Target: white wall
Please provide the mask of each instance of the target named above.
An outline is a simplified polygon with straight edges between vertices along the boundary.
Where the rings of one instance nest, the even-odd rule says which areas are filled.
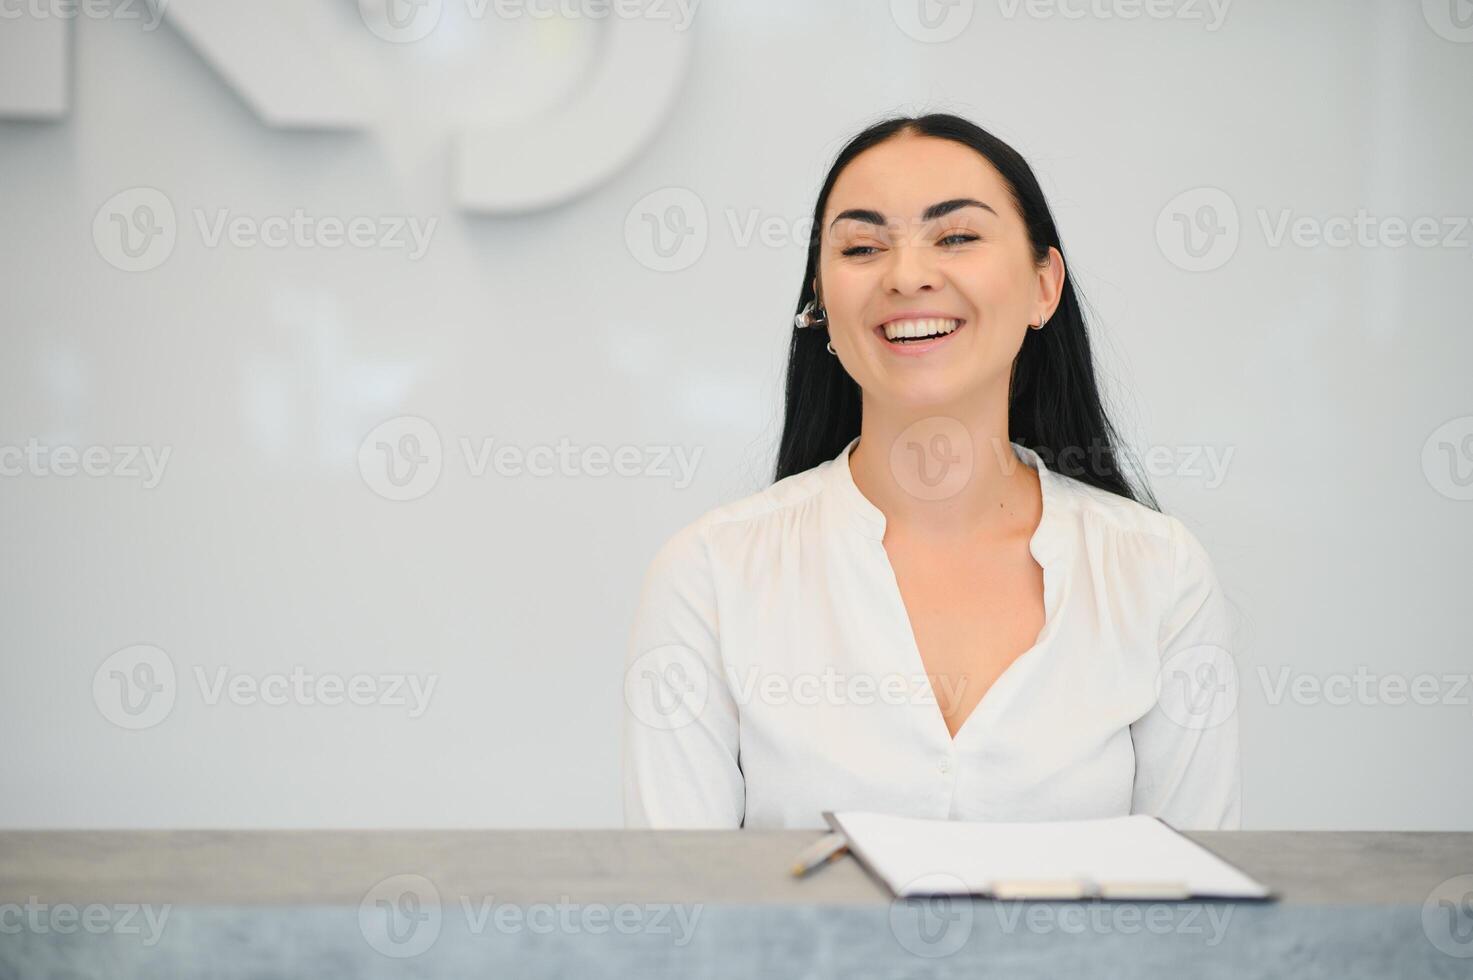
[[[173,28],[82,17],[72,26],[70,114],[59,121],[0,121],[0,447],[143,447],[171,453],[157,486],[127,475],[64,476],[40,463],[0,479],[0,826],[617,826],[621,658],[641,574],[658,544],[701,511],[764,485],[776,443],[782,361],[804,250],[737,236],[752,218],[801,227],[830,157],[857,128],[896,109],[959,111],[1015,143],[1039,172],[1088,300],[1120,418],[1137,446],[1232,453],[1221,481],[1183,468],[1153,482],[1166,505],[1200,534],[1244,623],[1240,665],[1246,827],[1473,829],[1473,789],[1462,750],[1473,740],[1473,693],[1444,676],[1473,672],[1468,623],[1473,505],[1449,466],[1473,473],[1473,427],[1472,234],[1473,38],[1434,3],[1265,2],[1161,7],[1207,18],[1064,17],[1055,7],[979,1],[956,38],[927,44],[905,34],[889,3],[706,0],[697,13],[690,76],[663,131],[636,161],[594,192],[553,209],[516,217],[466,216],[452,202],[447,129],[453,120],[529,116],[566,98],[595,48],[595,25],[483,24],[450,46],[384,46],[343,5],[331,53],[367,91],[374,123],[364,134],[269,129]],[[383,249],[206,246],[193,211],[264,218],[302,208],[314,216],[393,215],[438,222],[422,259]],[[316,675],[437,674],[427,711],[413,719],[404,707],[207,703],[194,671],[261,677],[301,666]],[[459,438],[518,445],[661,446],[700,452],[694,478],[471,475]],[[445,443],[439,483],[416,500],[392,503],[370,489],[357,458],[367,432],[400,415],[428,419]],[[144,185],[164,193],[178,216],[173,253],[148,272],[121,272],[93,239],[94,218],[115,193]],[[93,681],[111,654],[139,643],[164,650],[177,672],[172,710],[150,727],[124,730]],[[1435,217],[1444,245],[1315,245],[1269,240],[1282,214],[1312,230],[1361,210],[1378,219]],[[1351,705],[1270,700],[1278,679],[1355,673],[1435,678],[1438,704],[1395,704],[1375,692]],[[642,214],[670,203],[672,187],[690,190],[707,216],[705,251],[681,271],[657,272]],[[1240,237],[1233,255],[1193,272],[1171,214],[1202,203],[1178,194],[1205,186],[1226,193]],[[1066,8],[1122,13],[1123,0]]]

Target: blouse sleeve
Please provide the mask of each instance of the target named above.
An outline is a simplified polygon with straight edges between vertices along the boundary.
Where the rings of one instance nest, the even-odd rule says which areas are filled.
[[[1231,652],[1232,642],[1228,609],[1210,559],[1196,537],[1176,518],[1171,516],[1171,588],[1159,635],[1160,663],[1157,701],[1150,711],[1130,727],[1137,761],[1131,812],[1156,815],[1177,829],[1238,829],[1240,825],[1240,778],[1237,673]]]
[[[738,759],[738,710],[722,666],[714,586],[706,541],[699,522],[682,529],[660,549],[645,575],[625,659],[623,737],[623,807],[626,826],[633,828],[737,828],[742,825],[745,808],[745,786]]]

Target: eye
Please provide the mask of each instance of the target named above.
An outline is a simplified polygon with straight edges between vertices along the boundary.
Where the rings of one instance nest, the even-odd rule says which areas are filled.
[[[948,235],[939,240],[939,243],[943,245],[949,243],[963,244],[980,240],[980,236],[969,233],[963,233],[959,232]]]
[[[858,256],[875,252],[877,249],[872,246],[853,246],[844,250],[841,254],[845,256]]]

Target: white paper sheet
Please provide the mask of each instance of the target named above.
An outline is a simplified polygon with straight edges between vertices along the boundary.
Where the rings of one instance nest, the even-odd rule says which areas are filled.
[[[1054,898],[1082,897],[1070,887],[1078,884],[1083,896],[1153,899],[1195,897],[1264,898],[1270,890],[1155,818],[1142,814],[1094,820],[1015,823],[966,822],[912,818],[843,810],[833,815],[849,842],[850,850],[886,883],[897,896],[945,894]]]

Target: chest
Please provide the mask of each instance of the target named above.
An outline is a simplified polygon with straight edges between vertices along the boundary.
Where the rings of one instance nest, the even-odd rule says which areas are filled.
[[[884,543],[921,662],[930,681],[947,728],[953,736],[997,680],[1018,657],[1034,645],[1045,623],[1043,570],[1030,553],[1027,538],[1021,537],[1004,545],[984,548],[954,548],[930,546],[898,538]]]

